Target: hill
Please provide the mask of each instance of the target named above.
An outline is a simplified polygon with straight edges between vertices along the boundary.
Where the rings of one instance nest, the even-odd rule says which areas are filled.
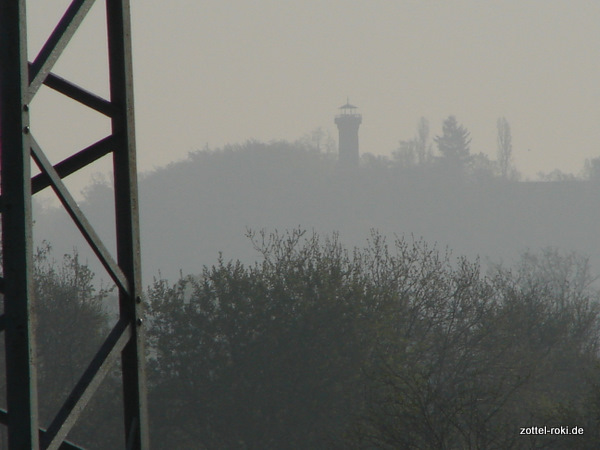
[[[259,257],[246,236],[246,230],[305,228],[323,234],[339,232],[341,241],[347,246],[363,246],[372,228],[386,235],[413,235],[452,249],[454,253],[510,262],[522,252],[549,246],[590,256],[594,266],[600,261],[600,241],[595,237],[600,217],[598,185],[592,182],[578,181],[541,182],[510,182],[491,177],[464,177],[438,167],[408,170],[375,159],[367,160],[357,169],[343,169],[337,165],[334,155],[317,151],[304,145],[281,142],[264,143],[251,141],[213,151],[200,151],[190,154],[186,160],[171,164],[140,177],[140,213],[144,283],[148,284],[156,275],[176,280],[180,273],[199,273],[203,265],[213,264],[222,252],[224,259],[240,259],[248,263]],[[87,250],[85,242],[73,239],[77,232],[68,222],[66,214],[55,208],[36,208],[34,232],[37,240],[48,239],[58,252],[69,252],[76,245],[84,256]],[[87,188],[85,199],[80,205],[109,248],[113,248],[111,189],[101,182]]]

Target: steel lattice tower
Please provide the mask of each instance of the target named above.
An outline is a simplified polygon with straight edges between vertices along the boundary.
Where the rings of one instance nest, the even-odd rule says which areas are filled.
[[[30,63],[27,53],[26,0],[0,0],[0,119],[2,244],[2,275],[0,289],[4,296],[4,313],[0,318],[0,328],[5,334],[6,351],[7,411],[0,411],[0,422],[7,426],[9,449],[51,449],[80,448],[65,440],[81,412],[117,359],[121,358],[125,426],[124,447],[134,449],[149,448],[145,377],[143,317],[141,291],[138,213],[129,0],[104,0],[106,5],[110,98],[104,99],[51,72],[53,67],[93,4],[95,0],[73,0],[37,56]],[[119,319],[47,429],[41,429],[38,420],[36,365],[36,332],[32,315],[33,302],[32,195],[50,186],[119,289]],[[43,84],[107,117],[111,124],[111,134],[53,166],[35,139],[35,123],[30,126],[29,104]],[[116,262],[92,227],[61,180],[109,153],[113,159],[117,249]],[[32,178],[32,159],[41,173]]]

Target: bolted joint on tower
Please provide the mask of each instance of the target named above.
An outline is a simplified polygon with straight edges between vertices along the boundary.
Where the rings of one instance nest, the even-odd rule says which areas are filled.
[[[351,105],[348,101],[338,109],[342,111],[334,119],[339,131],[339,161],[341,166],[348,167],[358,167],[359,161],[359,146],[358,131],[359,127],[362,122],[362,116],[356,112],[357,106]]]

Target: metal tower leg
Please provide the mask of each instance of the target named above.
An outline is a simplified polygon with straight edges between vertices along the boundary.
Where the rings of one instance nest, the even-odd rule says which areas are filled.
[[[26,109],[28,93],[28,72],[26,58],[25,0],[17,1],[1,1],[0,6],[0,117],[1,149],[7,149],[1,159],[1,178],[3,215],[2,220],[2,245],[4,288],[4,314],[6,353],[7,400],[9,411],[7,422],[9,433],[9,447],[14,449],[39,448],[38,435],[35,332],[32,321],[32,237],[29,138],[29,123]]]
[[[65,440],[85,406],[120,355],[123,381],[125,429],[124,447],[134,449],[149,449],[145,375],[143,310],[141,300],[140,256],[131,53],[129,0],[106,0],[110,88],[110,99],[103,99],[52,73],[53,66],[93,4],[95,0],[73,0],[35,60],[27,62],[26,0],[0,0],[0,156],[2,231],[2,274],[0,290],[4,295],[4,315],[0,317],[0,330],[5,329],[7,377],[7,411],[0,411],[0,421],[7,426],[9,449],[33,449],[80,448]],[[47,187],[51,187],[119,289],[120,318],[46,431],[41,429],[38,420],[36,373],[35,321],[32,313],[34,304],[32,278],[33,249],[32,240],[31,195]],[[29,126],[28,105],[43,84],[108,117],[113,125],[110,135],[53,166],[35,139]],[[117,246],[117,262],[112,258],[63,183],[62,179],[109,153],[113,153]],[[31,179],[31,159],[42,172]]]

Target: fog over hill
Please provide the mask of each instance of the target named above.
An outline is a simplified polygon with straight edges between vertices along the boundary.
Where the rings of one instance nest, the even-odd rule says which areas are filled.
[[[451,249],[455,255],[479,256],[484,260],[512,262],[521,252],[550,246],[590,256],[594,267],[600,262],[600,244],[597,233],[600,216],[599,185],[589,181],[525,182],[507,181],[490,175],[475,177],[449,170],[440,165],[406,168],[387,160],[364,157],[359,168],[339,168],[335,154],[322,152],[300,143],[277,142],[265,143],[251,141],[217,150],[192,152],[188,158],[142,176],[139,184],[143,275],[145,285],[158,275],[174,280],[180,274],[199,273],[203,265],[214,264],[222,251],[223,258],[252,262],[260,256],[246,236],[247,230],[302,228],[324,234],[339,232],[341,241],[348,247],[364,245],[373,228],[385,235],[412,235]],[[78,233],[60,209],[36,207],[34,238],[50,240],[57,253],[70,252],[74,246],[91,262],[94,258],[84,241],[72,238]],[[111,189],[99,182],[89,187],[80,205],[110,249],[114,248],[112,198]]]

